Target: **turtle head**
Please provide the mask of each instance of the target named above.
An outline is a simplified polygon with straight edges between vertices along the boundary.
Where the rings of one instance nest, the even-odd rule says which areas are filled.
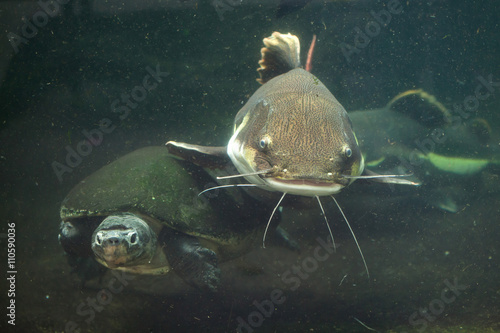
[[[155,233],[147,223],[136,215],[128,213],[107,216],[97,228],[96,228],[92,236],[92,249],[98,261],[105,266],[109,268],[113,268],[129,266],[133,266],[149,262],[155,253],[157,245],[157,237]]]

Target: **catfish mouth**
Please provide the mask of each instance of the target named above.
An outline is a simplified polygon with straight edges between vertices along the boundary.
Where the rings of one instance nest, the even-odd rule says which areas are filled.
[[[333,182],[320,181],[308,179],[288,179],[274,178],[273,180],[284,183],[292,185],[296,185],[317,186],[324,186],[341,185]]]
[[[335,194],[341,191],[346,186],[337,182],[331,181],[308,179],[289,179],[265,177],[263,179],[273,190],[296,195],[315,197],[318,196],[325,196]]]

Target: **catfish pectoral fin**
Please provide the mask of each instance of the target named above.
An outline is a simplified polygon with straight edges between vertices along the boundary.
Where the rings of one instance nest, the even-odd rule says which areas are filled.
[[[364,179],[363,178],[359,178],[360,180],[364,180],[372,182],[384,183],[386,184],[407,185],[417,186],[421,185],[421,182],[408,180],[407,179],[397,178],[400,175],[396,175],[396,177],[384,177],[384,175],[380,175],[374,172],[365,169],[365,173],[368,177]],[[411,175],[402,175],[399,177],[409,176]]]
[[[165,144],[170,154],[174,156],[187,161],[204,168],[214,169],[224,167],[230,160],[227,154],[227,148],[224,146],[219,146],[215,147],[207,146],[194,145],[186,143],[170,141]]]

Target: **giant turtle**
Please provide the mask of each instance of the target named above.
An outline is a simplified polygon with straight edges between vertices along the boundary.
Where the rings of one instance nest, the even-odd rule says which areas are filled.
[[[256,239],[262,236],[270,212],[264,204],[256,201],[240,190],[234,189],[216,194],[217,199],[197,195],[208,185],[213,184],[213,179],[200,167],[172,158],[164,147],[148,147],[137,150],[122,157],[97,171],[76,185],[64,199],[60,212],[61,221],[60,242],[71,258],[93,257],[100,263],[108,268],[141,274],[164,274],[173,270],[190,285],[205,290],[216,290],[220,280],[219,260],[227,260],[248,252]],[[274,234],[282,240],[286,240],[286,236],[281,229]]]

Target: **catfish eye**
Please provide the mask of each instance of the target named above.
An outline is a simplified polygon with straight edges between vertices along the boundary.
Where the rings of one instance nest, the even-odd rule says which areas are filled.
[[[344,153],[347,158],[351,157],[352,155],[352,149],[348,147],[345,147],[344,149]]]
[[[266,149],[268,147],[269,143],[269,138],[267,137],[262,138],[259,142],[259,144],[258,144],[261,149]]]

